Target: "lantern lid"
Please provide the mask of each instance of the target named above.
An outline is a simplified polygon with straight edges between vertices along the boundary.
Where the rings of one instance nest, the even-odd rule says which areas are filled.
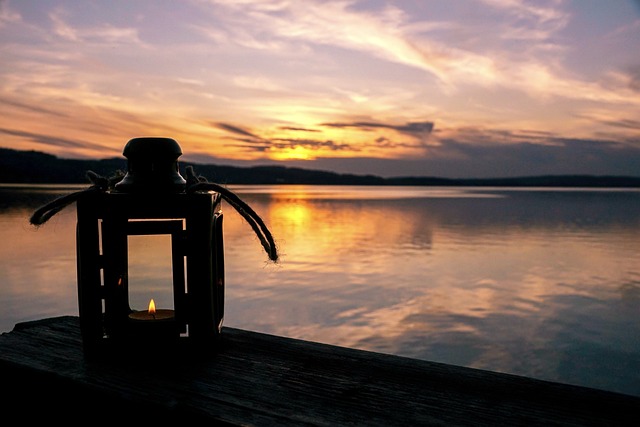
[[[123,150],[123,154],[128,160],[127,174],[115,187],[116,192],[181,192],[185,190],[186,181],[179,173],[178,163],[177,159],[182,155],[181,147],[175,139],[163,137],[138,137],[128,141]]]
[[[161,158],[163,157],[176,159],[183,154],[180,146],[176,140],[172,138],[162,137],[138,137],[129,140],[125,146],[122,154],[129,159],[134,158],[150,157]]]

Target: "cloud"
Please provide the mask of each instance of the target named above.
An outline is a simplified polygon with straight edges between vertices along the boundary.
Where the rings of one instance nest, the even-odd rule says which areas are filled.
[[[61,138],[53,136],[19,130],[0,128],[0,133],[27,139],[34,142],[50,146],[69,148],[89,148],[102,151],[106,149],[110,150],[111,149],[103,145],[90,143],[66,138]]]
[[[411,122],[401,125],[397,125],[375,122],[356,121],[344,123],[337,122],[329,123],[322,123],[321,126],[337,128],[353,128],[365,130],[381,129],[389,129],[423,140],[434,130],[434,123],[430,121],[418,122]]]
[[[242,127],[225,123],[213,123],[218,128],[239,136],[229,137],[235,141],[242,142],[246,144],[233,144],[233,146],[240,147],[252,151],[264,152],[271,150],[283,150],[301,148],[313,151],[323,149],[331,151],[349,150],[354,151],[358,149],[347,143],[337,143],[332,140],[325,140],[306,138],[286,138],[282,137],[268,138],[260,136]],[[296,127],[284,127],[286,130],[309,131],[308,129]]]
[[[301,127],[285,126],[280,126],[279,129],[284,130],[294,131],[307,132],[320,132],[320,130]]]
[[[276,138],[271,140],[272,144],[275,148],[294,148],[299,147],[314,150],[323,149],[327,149],[331,151],[341,151],[345,150],[354,151],[358,151],[358,149],[352,145],[345,143],[337,143],[331,140],[298,139],[294,138]]]
[[[387,177],[400,176],[432,176],[454,178],[484,178],[546,175],[590,174],[595,175],[621,175],[638,176],[640,160],[640,146],[624,145],[615,141],[588,139],[570,139],[557,137],[551,139],[548,144],[539,144],[526,141],[513,144],[492,143],[470,144],[466,141],[451,139],[443,140],[440,146],[430,147],[428,155],[410,158],[376,158],[372,157],[330,158],[319,158],[310,162],[288,162],[287,165],[318,169],[327,169],[342,173],[373,174]]]
[[[488,178],[509,176],[585,174],[600,175],[625,175],[638,176],[640,161],[640,143],[632,144],[627,141],[589,138],[567,138],[550,132],[525,129],[516,130],[502,129],[490,129],[469,126],[457,129],[445,129],[433,136],[437,143],[432,144],[419,155],[392,158],[372,157],[365,155],[343,158],[327,156],[307,163],[291,162],[287,164],[309,168],[327,169],[343,173],[367,174],[373,171],[380,176],[434,176],[454,178]],[[396,144],[383,137],[378,137],[379,144]],[[623,126],[639,126],[636,121],[622,123]],[[354,123],[352,124],[366,126],[372,123]]]
[[[74,27],[66,22],[64,18],[67,14],[60,9],[49,14],[49,18],[52,24],[54,34],[63,39],[76,43],[81,43],[115,45],[136,45],[140,47],[146,46],[139,37],[137,28],[129,27],[117,27],[110,24],[105,24],[95,27]]]
[[[445,145],[449,142],[455,142],[461,144],[480,147],[504,145],[524,143],[540,145],[555,145],[558,136],[550,132],[525,129],[514,130],[506,129],[487,128],[476,126],[464,126],[453,129],[447,129],[438,135],[437,139],[440,145]]]
[[[272,141],[261,137],[254,132],[239,126],[221,122],[211,123],[216,127],[233,135],[225,138],[234,141],[234,143],[226,143],[226,147],[231,147],[238,148],[248,153],[266,153],[274,148]]]
[[[622,119],[614,121],[612,120],[607,121],[603,121],[603,123],[611,126],[640,131],[640,120]]]
[[[194,86],[199,88],[205,86],[205,85],[204,81],[196,79],[185,78],[181,77],[176,77],[175,80],[179,83],[188,86]]]
[[[502,10],[515,17],[521,27],[527,22],[532,26],[538,28],[542,26],[549,26],[551,34],[565,27],[568,22],[570,15],[564,12],[557,7],[546,6],[541,2],[529,3],[517,0],[480,0],[483,4]]]
[[[632,67],[629,74],[629,86],[633,91],[640,92],[640,65],[635,65],[637,66]]]
[[[8,105],[20,109],[42,114],[59,117],[68,117],[68,114],[65,113],[58,110],[50,109],[45,108],[21,102],[13,100],[5,99],[0,99],[0,103]]]
[[[22,19],[21,15],[17,12],[9,8],[8,1],[0,1],[0,27],[4,26],[5,24],[12,23],[20,22]]]
[[[569,138],[547,133],[522,131],[492,130],[467,128],[457,131],[448,137],[439,139],[440,145],[432,149],[429,153],[432,159],[460,165],[466,163],[467,173],[474,170],[487,177],[489,172],[499,170],[501,174],[514,176],[525,174],[620,174],[637,175],[640,162],[640,146],[631,146],[623,142],[613,140],[586,138]]]
[[[428,137],[433,130],[434,125],[432,121],[416,122],[409,122],[398,125],[372,121],[355,121],[351,122],[342,122],[320,123],[318,127],[331,129],[340,128],[354,129],[356,133],[343,136],[341,141],[331,137],[323,138],[299,138],[278,134],[274,136],[263,136],[247,128],[222,122],[211,123],[217,128],[234,135],[227,138],[244,144],[234,144],[233,146],[253,151],[264,152],[270,151],[275,154],[289,150],[303,149],[310,152],[315,156],[331,156],[331,152],[340,152],[358,155],[365,151],[375,153],[379,156],[390,156],[384,151],[393,150],[414,151],[418,149],[422,150]],[[278,130],[308,132],[324,134],[323,130],[296,126],[279,126]],[[379,130],[390,130],[400,134],[409,136],[420,143],[410,142],[388,135],[380,135]],[[373,133],[373,136],[366,136],[362,133]],[[402,155],[399,151],[396,155]]]
[[[271,3],[244,1],[211,0],[212,4],[223,8],[227,13],[227,20],[236,26],[226,26],[230,41],[246,39],[250,31],[252,38],[260,40],[262,45],[254,48],[273,51],[267,42],[290,42],[290,49],[279,47],[278,52],[297,52],[302,46],[317,54],[325,47],[335,47],[364,54],[376,59],[420,69],[435,77],[444,93],[452,93],[470,86],[516,90],[533,98],[562,98],[603,102],[640,104],[636,96],[629,91],[582,77],[565,67],[566,40],[561,32],[565,29],[572,16],[560,2],[536,3],[508,0],[476,0],[483,5],[477,10],[478,19],[464,15],[461,22],[428,20],[429,14],[424,13],[419,22],[413,15],[394,4],[367,8],[354,1],[282,1]],[[438,30],[448,29],[449,41],[438,34]]]
[[[529,142],[523,142],[514,144],[474,145],[452,141],[444,141],[445,151],[455,151],[459,154],[458,158],[465,159],[477,169],[481,166],[488,167],[499,167],[502,174],[515,175],[524,173],[533,174],[613,174],[617,170],[619,174],[626,174],[637,175],[637,167],[640,156],[640,148],[626,147],[619,143],[613,141],[586,139],[552,138],[548,144],[536,144]]]
[[[271,44],[277,41],[287,41],[292,43],[321,46],[333,46],[367,53],[381,59],[419,68],[435,76],[442,82],[450,83],[453,74],[473,75],[477,79],[483,78],[493,80],[494,73],[492,61],[482,55],[445,45],[429,39],[415,39],[408,32],[413,26],[409,25],[409,15],[394,6],[386,6],[377,10],[367,10],[354,8],[355,2],[314,1],[278,2],[266,8],[267,3],[244,1],[211,1],[214,5],[227,7],[228,19],[236,22],[236,27],[227,29],[232,33],[231,40],[244,40],[248,39],[247,28],[252,29],[253,34],[252,39],[259,40],[253,47],[271,49]]]
[[[240,138],[234,138],[235,141],[242,142],[246,142],[246,144],[237,144],[239,143],[232,144],[228,144],[228,146],[233,147],[240,148],[249,152],[265,152],[271,149],[271,145],[266,142],[258,143],[254,141]]]
[[[261,76],[247,76],[235,76],[232,80],[235,85],[240,88],[247,89],[265,91],[276,92],[281,92],[284,88],[276,83],[272,80]]]
[[[247,136],[251,138],[262,139],[251,132],[245,129],[238,126],[225,123],[219,122],[217,123],[213,123],[214,126],[231,133],[243,136]]]

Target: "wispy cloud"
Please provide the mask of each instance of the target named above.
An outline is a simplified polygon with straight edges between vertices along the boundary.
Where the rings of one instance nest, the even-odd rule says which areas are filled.
[[[320,130],[301,127],[285,126],[280,126],[279,129],[287,131],[306,132],[320,132]]]
[[[52,146],[56,147],[73,148],[81,148],[85,149],[88,148],[102,151],[109,148],[107,146],[83,141],[66,138],[54,137],[53,136],[20,130],[0,128],[0,133],[12,136],[17,136],[28,139],[48,147]]]
[[[322,123],[317,125],[319,129],[311,129],[293,126],[278,126],[279,130],[297,133],[302,132],[310,132],[319,136],[318,138],[299,137],[265,136],[239,126],[226,123],[211,123],[217,128],[232,134],[226,138],[233,140],[235,146],[240,146],[245,149],[262,152],[286,150],[296,150],[303,149],[310,152],[309,157],[324,157],[331,156],[336,152],[348,153],[354,155],[365,152],[382,157],[385,150],[393,149],[397,150],[402,149],[415,150],[425,146],[426,140],[433,129],[433,122],[410,122],[398,125],[371,121],[354,121],[350,122]],[[324,138],[325,132],[321,129],[347,129],[357,133],[335,138]],[[384,136],[380,135],[379,130],[388,130],[394,132],[395,136],[391,134]],[[408,141],[397,135],[410,136],[412,141]],[[400,150],[396,155],[401,155]]]
[[[236,76],[231,80],[237,87],[262,91],[282,92],[285,88],[278,84],[271,79],[259,75],[253,76],[243,75],[245,76]]]
[[[640,131],[640,120],[624,119],[619,119],[621,120],[611,121],[604,121],[603,123],[608,125],[611,126]]]
[[[251,132],[241,127],[234,125],[226,123],[213,123],[214,126],[231,133],[252,138],[253,139],[261,139]]]
[[[22,19],[21,15],[17,12],[9,7],[8,1],[4,0],[0,0],[0,27],[1,27],[8,23],[13,23],[20,22]]]
[[[500,11],[506,19],[495,24],[502,42],[472,50],[441,42],[427,32],[417,32],[415,28],[424,28],[438,23],[426,21],[421,27],[404,11],[392,5],[364,11],[356,1],[283,1],[267,4],[262,2],[211,0],[215,5],[225,7],[245,34],[249,27],[257,39],[303,43],[310,47],[331,46],[365,53],[380,59],[418,68],[437,78],[446,90],[455,90],[468,85],[497,86],[518,90],[535,97],[559,97],[607,102],[624,102],[639,103],[631,95],[602,84],[578,79],[561,67],[561,57],[557,57],[563,47],[559,33],[567,24],[571,14],[561,9],[559,2],[549,2],[545,5],[511,0],[477,0],[483,5]],[[511,51],[509,42],[525,39],[531,44],[525,48],[529,57],[523,56],[521,51]],[[496,28],[489,30],[477,25],[473,38],[480,31],[496,32]],[[538,57],[532,56],[536,45],[544,55]],[[230,40],[247,38],[231,34]],[[461,27],[455,22],[448,27]],[[269,49],[266,45],[253,47]]]
[[[43,107],[29,103],[21,102],[15,100],[7,99],[0,99],[0,104],[5,104],[11,107],[36,113],[41,114],[46,116],[61,117],[68,117],[68,114],[64,112],[57,109]]]
[[[401,125],[397,125],[375,122],[361,122],[339,123],[322,123],[321,126],[337,128],[355,128],[364,130],[385,129],[389,129],[423,140],[433,131],[434,123],[430,121],[423,122],[411,122]]]
[[[355,9],[355,2],[282,1],[266,8],[263,2],[225,1],[212,1],[217,5],[226,6],[236,19],[251,19],[252,27],[240,26],[243,35],[246,28],[254,28],[254,34],[261,34],[261,40],[276,40],[338,47],[365,52],[379,58],[419,68],[431,73],[444,82],[450,82],[452,74],[471,74],[489,79],[494,72],[492,61],[474,53],[446,46],[431,40],[412,39],[403,27],[407,24],[408,16],[401,10],[393,6],[387,6],[373,12]],[[246,36],[233,35],[232,39],[246,40]],[[263,41],[260,45],[256,44],[252,47],[269,46]]]
[[[491,7],[502,10],[514,17],[514,20],[518,21],[518,25],[509,24],[514,28],[523,29],[524,32],[528,29],[532,30],[529,34],[533,36],[526,38],[538,39],[547,38],[566,26],[570,18],[570,14],[559,8],[561,2],[557,1],[543,2],[530,2],[518,0],[480,0],[478,1]],[[517,34],[523,34],[519,30]]]
[[[295,150],[301,148],[314,152],[323,151],[338,151],[345,150],[355,152],[358,148],[346,143],[338,143],[332,140],[327,140],[308,138],[292,138],[274,137],[270,138],[257,135],[254,132],[238,126],[225,123],[212,123],[216,127],[237,136],[228,137],[235,141],[244,143],[233,145],[252,151],[264,152],[270,150]],[[288,130],[303,131],[307,131],[306,129],[293,127],[284,127]]]
[[[281,149],[286,148],[295,149],[299,147],[312,150],[325,149],[331,151],[341,151],[345,150],[352,151],[358,151],[358,148],[346,143],[340,143],[330,140],[300,139],[302,138],[274,138],[272,141],[274,146]]]
[[[53,33],[63,39],[73,42],[93,43],[97,44],[120,45],[135,45],[141,47],[146,45],[140,39],[138,33],[138,29],[131,27],[119,27],[109,24],[103,24],[99,26],[79,26],[75,27],[67,22],[65,18],[69,12],[59,9],[49,14],[52,25]]]

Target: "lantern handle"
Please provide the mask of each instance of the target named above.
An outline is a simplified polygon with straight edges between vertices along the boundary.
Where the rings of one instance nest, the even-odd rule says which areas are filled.
[[[186,192],[207,191],[214,191],[219,193],[250,225],[258,237],[270,260],[276,262],[279,257],[275,243],[271,233],[260,216],[246,203],[239,198],[236,194],[219,184],[207,181],[206,177],[197,176],[192,166],[187,166],[185,170],[187,177],[187,185]]]
[[[105,192],[122,179],[124,175],[120,172],[111,178],[105,178],[92,171],[86,171],[87,178],[94,184],[89,187],[79,191],[62,196],[39,208],[33,213],[29,220],[32,225],[38,226],[42,225],[59,212],[69,205],[76,201],[86,193],[97,192]]]
[[[275,243],[271,233],[261,218],[248,204],[243,201],[233,192],[219,184],[207,181],[204,177],[196,175],[192,166],[187,166],[186,170],[187,178],[187,192],[206,191],[216,191],[248,222],[258,237],[270,260],[276,262],[279,257]],[[87,188],[58,198],[36,210],[32,215],[29,220],[32,225],[39,226],[44,224],[52,217],[69,205],[76,201],[85,194],[93,192],[105,192],[114,188],[115,184],[123,179],[124,174],[120,171],[110,178],[103,177],[89,170],[86,175],[93,185]]]

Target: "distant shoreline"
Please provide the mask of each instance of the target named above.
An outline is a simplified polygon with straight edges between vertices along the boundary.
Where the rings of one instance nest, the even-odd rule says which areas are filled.
[[[180,162],[181,174],[187,166],[193,166],[195,172],[211,181],[225,185],[242,184],[258,185],[263,184],[322,185],[403,186],[454,186],[477,187],[573,187],[596,188],[640,188],[640,176],[588,175],[549,175],[495,178],[446,178],[423,176],[411,176],[386,178],[372,175],[343,174],[327,171],[279,166],[263,166],[241,167]],[[22,151],[4,148],[0,148],[0,183],[9,184],[89,184],[85,172],[92,171],[103,176],[111,176],[117,171],[126,171],[126,158],[116,158],[93,160],[62,159],[52,155],[35,151]]]

